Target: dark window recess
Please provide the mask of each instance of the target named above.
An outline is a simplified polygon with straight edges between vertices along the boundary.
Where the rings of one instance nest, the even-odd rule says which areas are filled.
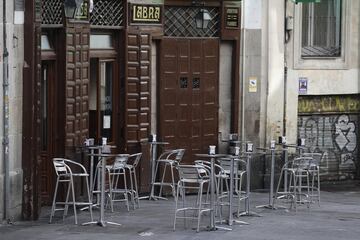
[[[187,88],[188,86],[188,81],[187,77],[180,77],[180,88]]]
[[[193,89],[196,89],[200,88],[200,78],[193,78]]]
[[[219,37],[220,33],[220,26],[221,22],[220,13],[220,8],[216,7],[205,7],[193,6],[189,7],[177,6],[165,6],[164,17],[164,35],[171,37]],[[200,9],[205,9],[210,13],[211,19],[206,29],[200,29],[196,27],[195,17],[199,13]]]
[[[302,47],[301,56],[305,58],[308,57],[339,57],[341,54],[341,24],[342,0],[327,0],[320,3],[316,3],[303,4],[302,11]]]

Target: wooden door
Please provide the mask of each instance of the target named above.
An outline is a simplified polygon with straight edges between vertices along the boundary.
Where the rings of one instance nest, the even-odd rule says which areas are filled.
[[[42,61],[41,68],[41,114],[41,131],[40,152],[41,160],[39,173],[40,173],[41,199],[42,205],[48,205],[51,203],[53,194],[55,175],[53,168],[52,160],[54,153],[55,127],[56,116],[55,105],[56,94],[55,87],[55,61]]]
[[[160,63],[159,106],[160,134],[162,140],[170,142],[169,148],[182,148],[187,149],[184,158],[184,163],[192,163],[195,159],[193,154],[200,153],[206,153],[209,145],[217,145],[218,127],[218,89],[219,55],[219,39],[178,39],[164,38],[161,43],[160,52]]]

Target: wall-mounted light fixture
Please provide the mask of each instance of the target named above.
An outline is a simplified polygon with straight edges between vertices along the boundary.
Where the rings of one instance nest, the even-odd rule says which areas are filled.
[[[81,5],[83,1],[84,0],[65,0],[64,3],[64,7],[65,17],[68,18],[72,18],[72,20],[75,16],[76,11]]]
[[[198,13],[196,14],[195,19],[196,23],[196,27],[201,29],[205,29],[207,28],[209,23],[212,19],[212,18],[208,10],[204,9],[200,9]]]

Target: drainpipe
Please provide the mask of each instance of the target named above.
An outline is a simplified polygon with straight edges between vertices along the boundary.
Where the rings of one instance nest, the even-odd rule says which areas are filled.
[[[9,132],[9,91],[8,92],[9,86],[8,61],[8,57],[9,55],[6,42],[7,36],[6,23],[7,25],[6,18],[6,0],[3,0],[3,143],[2,141],[3,147],[3,156],[5,176],[4,183],[4,213],[3,220],[10,222],[9,221],[9,217],[10,189],[9,165],[9,140],[8,136]]]
[[[242,52],[243,50],[242,68],[242,87],[241,106],[241,140],[243,144],[245,140],[245,122],[244,124],[245,118],[245,79],[246,75],[245,71],[246,57],[246,38],[245,13],[245,1],[246,0],[242,1],[242,21],[244,25],[243,32],[243,44]]]

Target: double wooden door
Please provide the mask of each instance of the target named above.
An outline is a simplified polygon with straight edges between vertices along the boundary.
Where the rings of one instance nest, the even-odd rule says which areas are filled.
[[[169,148],[182,148],[187,149],[184,158],[184,163],[192,163],[195,159],[194,154],[199,153],[207,153],[209,145],[217,145],[218,127],[218,101],[219,84],[218,80],[219,74],[219,39],[191,39],[165,38],[161,41],[160,50],[160,72],[159,95],[159,117],[160,127],[159,131],[161,139],[170,143]]]

